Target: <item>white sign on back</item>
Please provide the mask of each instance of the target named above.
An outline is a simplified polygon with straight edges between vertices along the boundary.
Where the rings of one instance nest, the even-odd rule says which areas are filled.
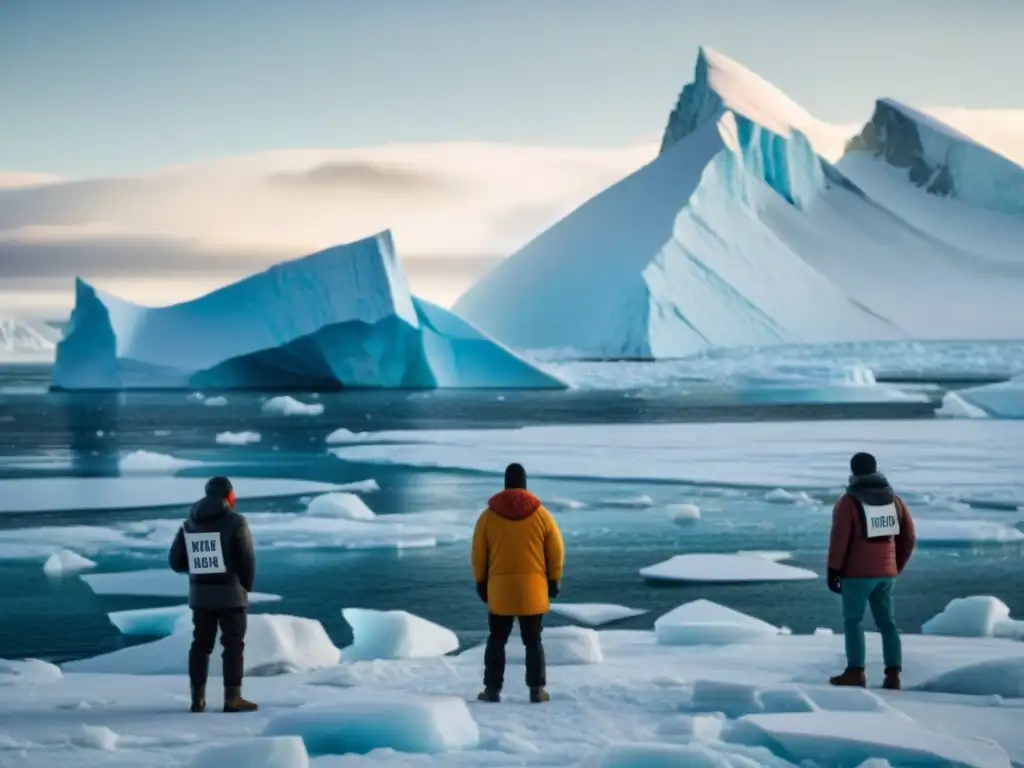
[[[226,567],[221,546],[220,532],[200,533],[192,533],[185,531],[184,536],[188,560],[189,575],[221,574],[226,573]]]
[[[864,505],[864,514],[866,529],[866,537],[870,539],[887,537],[899,535],[900,531],[899,519],[895,503],[891,503],[884,506],[872,506]]]

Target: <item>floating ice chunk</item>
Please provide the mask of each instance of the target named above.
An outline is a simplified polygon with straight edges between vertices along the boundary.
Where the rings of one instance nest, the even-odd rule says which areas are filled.
[[[250,431],[234,432],[226,431],[217,434],[215,438],[216,443],[223,445],[242,446],[261,442],[261,436],[258,432]]]
[[[654,501],[648,494],[637,494],[625,496],[608,498],[603,500],[604,506],[612,507],[635,508],[648,508],[654,506]]]
[[[405,753],[434,753],[477,748],[480,738],[479,729],[465,701],[451,696],[425,696],[405,691],[387,692],[360,688],[349,691],[341,691],[328,708],[310,707],[273,717],[264,729],[264,736],[296,735],[301,737],[310,755],[366,753],[376,749],[392,749]]]
[[[342,654],[332,643],[319,621],[294,616],[267,614],[249,615],[246,638],[245,671],[246,676],[265,676],[317,669],[337,664]],[[98,656],[65,663],[64,671],[75,672],[154,675],[187,674],[187,658],[192,639],[191,627],[179,623],[174,634],[154,642],[129,647]],[[211,665],[211,674],[219,674],[218,665]]]
[[[961,399],[981,410],[985,413],[1001,419],[1019,419],[1024,418],[1024,377],[1017,377],[1010,381],[962,390],[958,393]]]
[[[951,600],[941,612],[925,622],[922,627],[922,634],[961,637],[991,637],[995,635],[997,626],[1010,619],[1010,608],[995,596],[971,596]]]
[[[0,514],[11,513],[135,509],[167,507],[192,504],[202,493],[202,480],[197,478],[173,477],[133,477],[63,477],[0,479]],[[237,499],[266,499],[340,490],[343,486],[313,481],[267,478],[240,477],[233,480]]]
[[[66,549],[59,549],[46,560],[43,566],[43,570],[46,575],[52,577],[58,577],[65,574],[70,574],[96,567],[97,563],[82,556],[73,551]]]
[[[108,618],[123,635],[132,636],[165,636],[173,634],[181,621],[192,616],[188,604],[183,605],[127,610],[108,613]]]
[[[1024,532],[1000,522],[977,520],[923,519],[915,518],[915,527],[918,544],[925,546],[968,546],[988,544],[1003,544],[1024,540]]]
[[[701,518],[700,508],[697,505],[686,503],[666,505],[666,511],[672,520],[678,524],[685,524],[695,522]]]
[[[791,552],[770,550],[741,550],[736,553],[737,555],[751,557],[756,557],[768,560],[774,562],[781,562],[792,559]]]
[[[579,500],[568,498],[556,497],[546,501],[544,505],[553,510],[579,510],[587,507],[586,503]]]
[[[774,637],[780,633],[779,628],[754,617],[704,599],[699,599],[681,605],[658,618],[654,624],[657,641],[660,645],[725,645]]]
[[[640,576],[649,581],[728,583],[743,583],[806,580],[817,578],[817,574],[810,570],[782,564],[768,559],[735,554],[687,554],[675,556],[666,561],[640,569]]]
[[[330,433],[324,440],[329,445],[339,445],[355,443],[362,441],[373,435],[373,433],[365,432],[354,432],[346,428],[338,428]]]
[[[223,396],[215,396],[213,397],[206,398],[202,401],[205,406],[214,407],[223,407],[228,405],[228,399]]]
[[[159,597],[188,597],[188,576],[165,569],[146,569],[146,570],[91,574],[85,574],[81,577],[96,595],[105,595]],[[254,592],[249,595],[250,602],[272,602],[282,599],[279,595]]]
[[[63,678],[60,668],[51,663],[41,660],[31,659],[13,660],[0,659],[0,685],[9,685],[26,684],[35,685],[55,682]]]
[[[893,709],[883,712],[831,712],[821,711],[792,714],[760,714],[746,716],[739,720],[726,736],[728,741],[753,746],[762,746],[795,763],[810,761],[822,765],[854,765],[872,758],[887,759],[898,765],[917,764],[962,766],[972,768],[1009,768],[1011,764],[1004,750],[993,742],[976,739],[959,739],[947,733],[926,728],[905,717],[894,716]]]
[[[187,400],[195,402],[202,402],[205,398],[204,394],[200,392],[193,392],[186,396]]]
[[[227,768],[234,766],[241,768],[309,768],[309,757],[304,743],[298,735],[255,738],[228,744],[209,747],[198,753],[190,764],[191,768]]]
[[[830,628],[823,628],[819,627],[814,629],[813,636],[830,636],[834,635],[834,631]]]
[[[262,412],[269,415],[288,416],[319,416],[325,411],[324,403],[303,403],[288,395],[272,397],[262,405]]]
[[[306,514],[317,517],[338,518],[357,520],[371,520],[376,518],[375,514],[359,496],[351,493],[333,492],[316,497],[308,504]]]
[[[374,478],[363,480],[345,484],[338,486],[337,490],[355,493],[371,493],[380,491],[380,486]]]
[[[121,737],[120,735],[112,731],[109,727],[101,725],[91,725],[81,724],[78,733],[72,737],[72,743],[85,748],[111,752],[116,751]]]
[[[356,608],[346,608],[341,613],[353,631],[354,643],[342,651],[345,661],[384,659],[424,658],[441,656],[458,650],[459,639],[451,630],[405,611],[384,611]]]
[[[647,609],[637,609],[615,604],[589,603],[559,603],[551,603],[551,612],[561,615],[577,623],[595,627],[648,613]]]
[[[170,455],[143,450],[137,450],[122,457],[119,462],[119,468],[122,473],[129,474],[165,474],[175,472],[179,470],[198,466],[202,466],[203,462],[191,460],[180,459]]]
[[[763,499],[771,503],[780,504],[807,505],[816,505],[820,503],[805,492],[801,491],[794,493],[781,488],[777,488],[764,494]]]
[[[927,692],[978,696],[997,696],[1009,699],[1017,699],[1024,698],[1024,655],[994,659],[968,664],[948,671],[921,684],[917,689]]]
[[[945,418],[988,418],[988,414],[982,409],[970,403],[963,398],[956,392],[948,392],[943,398],[941,407],[935,411],[935,416]]]

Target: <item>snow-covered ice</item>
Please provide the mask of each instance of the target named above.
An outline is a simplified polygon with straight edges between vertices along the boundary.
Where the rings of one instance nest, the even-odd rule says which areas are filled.
[[[188,597],[188,579],[186,575],[176,573],[165,568],[143,570],[106,573],[83,574],[81,578],[97,595],[123,595],[157,597]],[[270,602],[281,600],[280,596],[254,592],[249,595],[250,602]]]
[[[556,601],[551,603],[551,612],[565,617],[574,622],[592,627],[601,626],[626,619],[646,614],[649,611],[615,604],[593,603],[568,603]]]
[[[323,414],[325,407],[322,403],[305,403],[287,395],[269,398],[262,406],[262,412],[269,415],[288,416],[317,416]]]
[[[48,576],[57,577],[78,572],[96,567],[97,563],[82,556],[72,550],[60,549],[48,557],[43,566],[44,573]]]
[[[750,583],[805,580],[817,578],[817,574],[810,570],[780,563],[767,558],[738,554],[722,554],[696,553],[672,556],[669,560],[639,569],[640,576],[649,581],[712,583]]]
[[[935,416],[943,418],[988,418],[989,415],[982,409],[972,404],[966,400],[957,392],[949,392],[944,395],[941,407],[935,411]]]
[[[964,637],[1006,637],[1011,638],[1024,636],[1024,623],[1010,618],[1010,608],[999,599],[993,596],[976,595],[962,598],[955,598],[939,613],[924,623],[922,627],[922,634]]]
[[[260,433],[252,431],[245,431],[237,432],[225,431],[217,434],[215,438],[216,443],[221,445],[242,446],[258,443],[262,440]]]
[[[342,518],[356,520],[371,520],[376,518],[375,514],[360,497],[353,493],[341,492],[333,492],[315,497],[308,504],[306,514],[313,516],[331,518]]]
[[[12,660],[0,659],[0,685],[30,684],[35,685],[55,682],[62,678],[63,673],[60,668],[49,662],[37,659]]]
[[[202,466],[202,462],[178,458],[170,455],[144,450],[137,450],[122,456],[119,462],[119,470],[125,474],[171,474],[179,470],[193,467]]]
[[[263,732],[265,736],[300,735],[311,755],[364,753],[380,749],[391,749],[403,753],[436,753],[475,748],[480,740],[479,728],[466,702],[453,696],[430,696],[387,693],[359,689],[339,692],[329,708],[303,708],[295,712],[278,715],[270,720]]]
[[[455,633],[445,627],[404,611],[397,610],[385,611],[357,608],[346,608],[341,613],[353,632],[353,643],[344,649],[343,658],[346,662],[353,661],[381,659],[407,659],[437,657],[458,651],[459,641]]]
[[[919,546],[963,546],[996,545],[1024,541],[1024,532],[1002,522],[970,519],[941,519],[921,518],[916,520],[916,532]]]
[[[681,503],[677,504],[671,504],[666,506],[666,511],[672,520],[678,523],[685,523],[697,521],[701,518],[700,508],[697,505],[688,503]]]
[[[248,620],[245,647],[245,675],[250,676],[271,676],[332,666],[340,661],[341,651],[333,644],[319,621],[294,616],[270,614],[251,614]],[[73,672],[139,675],[187,675],[188,653],[192,640],[191,624],[180,622],[171,635],[152,642],[128,647],[95,657],[68,662],[63,665],[64,673]],[[220,677],[219,664],[211,663],[210,675]]]
[[[388,230],[376,235],[279,264],[193,300],[158,308],[147,308],[100,291],[80,278],[76,280],[73,317],[57,347],[51,385],[61,390],[173,388],[182,389],[277,389],[324,385],[352,387],[489,387],[563,389],[565,384],[483,334],[448,311],[412,296]],[[317,415],[325,411],[322,403],[304,404],[287,395],[270,399],[264,406],[277,415]]]
[[[1011,381],[963,390],[957,393],[960,399],[964,401],[967,406],[973,406],[975,410],[980,410],[982,414],[1004,419],[1024,419],[1024,377],[1018,377]]]
[[[1024,699],[1024,653],[1018,656],[973,662],[947,671],[917,686],[917,690],[938,693],[1001,698],[1006,699]]]
[[[11,513],[158,508],[191,504],[202,495],[204,481],[198,478],[129,476],[116,478],[96,477],[59,477],[6,479],[0,480],[0,514]],[[336,491],[345,486],[305,480],[239,477],[233,480],[237,499],[266,499]]]
[[[658,618],[654,624],[655,633],[659,644],[680,646],[703,645],[725,645],[760,640],[781,634],[779,628],[756,618],[704,599],[699,599],[679,606]]]
[[[316,672],[247,679],[246,693],[261,704],[261,711],[241,718],[197,717],[188,713],[188,683],[183,671],[185,649],[180,649],[179,670],[166,676],[76,672],[68,665],[45,685],[11,679],[0,685],[0,721],[7,737],[25,751],[16,764],[31,768],[87,768],[102,763],[96,749],[68,750],[68,736],[102,726],[118,736],[116,758],[124,765],[182,766],[214,748],[224,761],[268,750],[252,742],[272,736],[301,736],[315,768],[339,765],[493,765],[610,766],[689,765],[716,768],[795,768],[812,763],[855,767],[870,759],[886,759],[890,764],[949,765],[1005,768],[1024,759],[1019,706],[1001,696],[1014,691],[1004,680],[1022,657],[1019,641],[904,635],[904,692],[837,690],[825,685],[844,660],[841,635],[784,635],[752,639],[741,645],[660,646],[653,631],[597,631],[604,662],[595,664],[552,664],[547,672],[552,701],[543,706],[527,705],[520,661],[511,663],[501,706],[478,704],[480,651],[474,648],[455,658],[385,660],[345,664]],[[945,674],[983,662],[992,674],[973,677],[978,695],[922,691]],[[348,669],[346,686],[316,684],[325,672]],[[881,663],[879,637],[867,634],[869,663]],[[733,716],[715,715],[727,708]]]

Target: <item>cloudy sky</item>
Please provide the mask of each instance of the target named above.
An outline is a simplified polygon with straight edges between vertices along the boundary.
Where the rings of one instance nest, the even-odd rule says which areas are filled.
[[[31,198],[0,192],[0,304],[16,299],[67,302],[69,278],[81,272],[144,301],[169,301],[200,292],[255,266],[391,226],[416,282],[431,278],[442,302],[479,271],[596,191],[648,159],[680,88],[690,79],[697,47],[705,43],[745,63],[824,120],[863,123],[876,97],[886,94],[919,106],[1024,108],[1019,72],[1024,71],[1024,3],[1019,0],[557,0],[2,0],[0,12],[0,187],[23,184],[32,172],[68,178],[115,176],[272,150],[330,147],[344,157],[271,157],[242,172],[232,168],[160,186],[86,185]],[[526,160],[500,150],[473,152],[474,142],[571,148]],[[418,143],[417,151],[383,156],[371,148],[397,143]]]

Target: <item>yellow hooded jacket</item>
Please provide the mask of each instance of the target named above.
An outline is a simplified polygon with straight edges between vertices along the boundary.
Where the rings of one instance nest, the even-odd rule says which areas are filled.
[[[529,616],[547,613],[550,608],[548,581],[561,581],[564,563],[564,544],[556,522],[537,497],[525,489],[507,489],[493,496],[477,522],[474,533],[471,558],[474,578],[477,583],[487,582],[487,608],[493,614],[505,616]]]

